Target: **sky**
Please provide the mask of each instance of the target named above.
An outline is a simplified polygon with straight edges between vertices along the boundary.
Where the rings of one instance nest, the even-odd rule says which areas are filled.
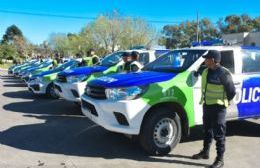
[[[220,18],[223,18],[228,15],[235,14],[239,15],[245,13],[252,17],[260,16],[260,0],[185,0],[121,0],[71,0],[0,0],[0,39],[5,32],[7,27],[14,24],[20,28],[27,39],[36,44],[40,44],[45,40],[53,33],[69,33],[67,32],[77,33],[89,22],[101,14],[110,12],[114,10],[119,11],[122,15],[136,17],[140,17],[148,21],[159,31],[163,28],[163,26],[170,23],[174,24],[189,20],[196,20],[196,13],[199,13],[200,18],[206,17],[215,22]],[[66,17],[56,17],[33,15],[27,15],[28,13],[37,14],[44,14],[64,16]],[[75,16],[75,18],[67,17],[65,16]],[[26,15],[18,12],[27,13]]]

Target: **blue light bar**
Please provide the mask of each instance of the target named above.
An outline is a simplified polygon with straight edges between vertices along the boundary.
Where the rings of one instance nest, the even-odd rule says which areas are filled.
[[[200,42],[192,42],[192,44],[190,44],[194,47],[199,46],[212,46],[223,45],[223,40],[219,39],[215,39],[210,41],[204,40]]]

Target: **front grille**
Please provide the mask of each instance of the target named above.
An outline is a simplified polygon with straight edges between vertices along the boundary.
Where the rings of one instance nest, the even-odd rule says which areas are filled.
[[[83,100],[82,101],[82,106],[85,110],[86,109],[92,114],[96,116],[98,116],[98,114],[95,108],[95,106]]]
[[[55,84],[54,83],[54,88],[58,90],[59,92],[63,92],[62,91],[61,87]]]
[[[74,97],[79,98],[80,97],[77,91],[73,89],[71,89],[71,91]]]
[[[29,81],[29,77],[24,77],[23,80],[25,80],[27,83]]]
[[[33,85],[31,85],[29,86],[35,90],[35,91],[39,91],[40,90],[40,86],[37,84]]]
[[[96,99],[106,99],[105,88],[101,87],[93,86],[87,86],[85,90],[85,94],[90,97]]]
[[[62,83],[66,83],[67,81],[66,77],[62,75],[58,75],[57,81]]]

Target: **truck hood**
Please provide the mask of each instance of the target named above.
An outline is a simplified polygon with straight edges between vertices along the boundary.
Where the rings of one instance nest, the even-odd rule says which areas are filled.
[[[176,73],[172,73],[156,72],[148,71],[145,71],[141,72],[133,73],[121,74],[115,74],[107,76],[104,76],[93,80],[88,83],[88,85],[92,86],[96,86],[108,88],[118,88],[136,86],[142,86],[154,83],[161,82],[169,80],[173,78],[178,74]]]
[[[52,73],[57,73],[61,71],[59,68],[54,69],[50,70],[43,72],[42,72],[36,75],[33,75],[33,78],[40,77],[47,75],[54,74]]]
[[[88,75],[89,75],[96,72],[102,72],[108,69],[108,67],[102,66],[89,66],[85,67],[82,67],[66,70],[63,71],[58,74],[60,76],[66,76],[64,77],[70,76],[83,75],[81,74]]]
[[[32,72],[36,70],[45,68],[51,65],[52,64],[45,64],[45,65],[34,67],[32,67],[27,70],[28,72]]]

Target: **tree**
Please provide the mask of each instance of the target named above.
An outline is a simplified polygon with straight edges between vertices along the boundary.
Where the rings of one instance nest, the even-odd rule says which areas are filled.
[[[11,59],[9,60],[13,59],[12,60],[16,58],[18,55],[16,48],[12,45],[8,44],[4,44],[0,45],[0,57],[1,61],[3,59]]]
[[[64,56],[68,56],[70,55],[69,42],[69,41],[66,34],[59,33],[57,34],[51,34],[48,42],[49,42],[50,47],[54,50],[55,50],[60,54],[58,55]]]
[[[114,12],[99,16],[96,20],[86,25],[78,34],[74,34],[70,33],[66,35],[57,34],[53,34],[50,38],[50,43],[53,49],[66,54],[64,55],[75,55],[78,53],[82,53],[86,56],[86,52],[91,48],[94,48],[97,52],[98,55],[103,55],[108,53],[113,52],[119,49],[128,49],[133,46],[140,45],[146,45],[151,43],[156,40],[157,36],[155,30],[144,20],[137,18],[123,17],[118,13],[114,11]]]
[[[253,19],[246,14],[243,14],[239,16],[237,15],[230,15],[225,17],[225,19],[220,19],[218,22],[218,26],[222,34],[239,33],[257,31],[259,31],[260,23],[260,22],[257,21],[257,17],[256,19]]]
[[[197,40],[197,22],[195,21],[186,21],[176,25],[167,25],[163,27],[162,36],[161,40],[160,38],[161,45],[165,45],[167,49],[168,48],[170,48],[189,47],[192,42]],[[210,20],[206,18],[205,18],[200,21],[200,23],[199,28],[200,26],[199,35],[199,40],[211,40],[219,37],[219,33],[218,31]]]
[[[216,29],[216,27],[209,19],[205,18],[201,20],[200,23],[200,38],[203,40],[214,40],[212,39],[218,38],[220,37],[220,33],[218,29]]]
[[[23,38],[23,34],[21,30],[15,25],[12,25],[8,27],[4,35],[3,36],[2,43],[6,43],[13,42],[14,38],[17,37]]]
[[[260,31],[260,17],[255,18],[253,21],[252,19],[253,28],[254,26],[254,31]]]
[[[144,20],[140,18],[133,18],[127,17],[129,18],[125,18],[122,22],[122,31],[121,36],[119,40],[119,44],[121,49],[128,49],[134,47],[132,46],[148,45],[157,39],[157,35],[155,29]]]

